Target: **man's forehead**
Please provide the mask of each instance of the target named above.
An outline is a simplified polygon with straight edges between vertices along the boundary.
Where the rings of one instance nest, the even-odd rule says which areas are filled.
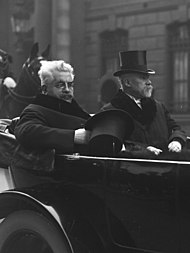
[[[58,78],[60,79],[56,79],[55,78],[54,83],[68,83],[73,82],[72,79],[68,78],[68,79],[63,78],[65,79],[62,78]]]
[[[69,81],[73,81],[74,77],[74,75],[72,73],[68,72],[57,72],[55,73],[54,71],[53,75],[55,80],[58,81],[64,81],[62,82],[66,81],[64,82]]]

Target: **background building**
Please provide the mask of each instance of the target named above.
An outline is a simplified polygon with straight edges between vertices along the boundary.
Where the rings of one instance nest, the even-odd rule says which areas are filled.
[[[190,134],[190,77],[189,73],[190,65],[190,0],[163,0],[159,1],[155,0],[120,0],[116,1],[112,0],[89,0],[85,1],[84,12],[84,21],[85,25],[84,32],[84,60],[79,62],[84,62],[85,75],[82,83],[88,93],[84,102],[94,112],[98,106],[98,95],[101,94],[101,90],[108,90],[110,75],[118,66],[118,50],[131,50],[144,49],[148,51],[148,63],[150,67],[156,70],[156,74],[152,79],[155,89],[155,97],[165,103],[178,121],[182,124]]]
[[[5,50],[9,51],[13,57],[13,68],[16,74],[18,74],[22,64],[28,56],[31,46],[35,41],[39,41],[41,50],[49,43],[51,46],[51,58],[63,58],[71,63],[75,67],[76,81],[76,98],[90,113],[97,112],[102,103],[106,102],[111,98],[118,88],[118,81],[112,76],[112,72],[118,68],[118,51],[127,50],[135,50],[139,49],[148,51],[147,55],[149,67],[155,69],[156,74],[152,79],[155,89],[154,95],[158,99],[164,102],[177,120],[181,123],[190,135],[190,76],[189,72],[190,66],[190,0],[80,0],[0,0],[0,30],[1,34],[0,47]],[[14,26],[17,21],[18,27]]]

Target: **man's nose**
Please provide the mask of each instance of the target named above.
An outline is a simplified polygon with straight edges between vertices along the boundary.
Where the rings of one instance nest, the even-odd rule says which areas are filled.
[[[148,79],[146,83],[146,85],[151,85],[152,83],[150,79]]]
[[[66,81],[64,86],[62,86],[62,90],[67,91],[69,91],[69,86],[67,82]]]

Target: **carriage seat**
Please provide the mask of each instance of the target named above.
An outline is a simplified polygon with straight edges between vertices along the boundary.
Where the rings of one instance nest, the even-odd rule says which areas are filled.
[[[11,124],[12,120],[10,119],[0,119],[0,166],[4,167],[2,168],[6,168],[10,165],[14,151],[17,145],[17,142],[15,137],[12,131],[13,130],[9,131],[9,127]]]
[[[22,187],[24,182],[25,182],[24,186],[28,186],[32,184],[40,183],[44,182],[43,175],[47,176],[54,168],[54,162],[55,150],[48,150],[41,152],[28,150],[22,147],[17,141],[14,134],[14,128],[16,124],[19,119],[19,117],[12,119],[0,119],[0,168],[8,169],[15,187]]]
[[[27,169],[36,170],[40,170],[49,171],[53,170],[53,169],[55,150],[49,150],[49,149],[44,151],[34,150],[29,150],[23,147],[18,143],[14,134],[14,129],[19,119],[19,117],[15,117],[17,118],[9,119],[0,119],[0,164],[5,164],[3,165],[9,166],[13,163],[11,162],[16,162],[17,167],[21,168],[22,167],[27,167]]]
[[[5,133],[14,135],[14,129],[17,123],[20,118],[21,117],[16,117],[12,119],[0,119],[0,133]]]

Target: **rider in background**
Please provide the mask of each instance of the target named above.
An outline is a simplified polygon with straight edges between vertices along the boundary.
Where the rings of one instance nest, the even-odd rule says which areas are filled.
[[[8,53],[1,49],[0,50],[0,111],[2,111],[2,107],[4,104],[6,100],[8,93],[8,89],[12,89],[15,88],[17,84],[16,85],[15,79],[13,74],[10,70],[10,65],[12,62],[12,58]],[[4,116],[4,112],[2,112],[3,114]],[[0,116],[2,116],[1,114]]]
[[[1,49],[0,50],[0,80],[1,84],[2,84],[8,88],[14,88],[16,85],[15,79],[12,72],[10,70],[10,65],[12,62],[12,58],[8,53]]]

